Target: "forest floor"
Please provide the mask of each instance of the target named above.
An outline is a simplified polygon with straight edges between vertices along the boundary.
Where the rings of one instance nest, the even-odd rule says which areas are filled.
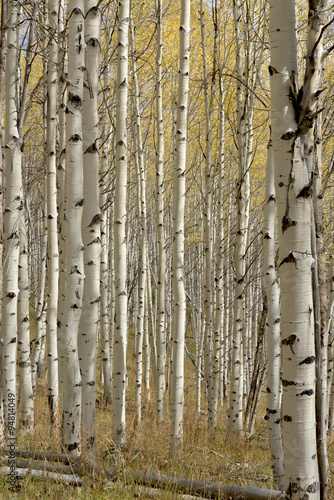
[[[171,476],[202,481],[210,480],[216,483],[255,486],[261,488],[276,489],[272,479],[269,448],[266,422],[264,418],[266,406],[265,392],[262,393],[253,434],[233,441],[226,439],[227,415],[227,402],[219,411],[215,436],[210,438],[207,428],[206,411],[196,412],[196,390],[194,368],[187,357],[186,362],[184,432],[184,441],[183,452],[177,458],[169,459],[169,419],[167,415],[163,425],[159,426],[156,422],[154,391],[143,390],[143,402],[142,421],[139,428],[136,423],[134,391],[135,373],[135,360],[128,356],[128,372],[129,382],[127,394],[127,443],[118,459],[117,467],[129,470],[154,471]],[[9,491],[9,484],[5,477],[0,480],[0,499],[29,499],[33,498],[68,499],[98,499],[96,500],[147,498],[144,493],[139,491],[136,485],[126,484],[124,478],[112,484],[102,478],[86,476],[81,487],[54,483],[50,481],[43,482],[29,478],[20,480],[20,489],[14,494]],[[40,379],[36,397],[36,424],[32,434],[21,436],[18,440],[18,447],[23,449],[52,451],[57,453],[60,449],[59,424],[50,436],[46,381]],[[102,389],[99,385],[96,403],[96,462],[101,465],[115,468],[115,461],[111,436],[111,406],[104,404]],[[329,462],[329,498],[334,498],[334,433],[328,440]],[[182,497],[173,490],[160,490],[156,498],[163,499],[177,499]]]

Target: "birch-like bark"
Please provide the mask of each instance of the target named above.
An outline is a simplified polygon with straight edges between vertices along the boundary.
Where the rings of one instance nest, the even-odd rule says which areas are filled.
[[[112,427],[112,438],[117,448],[125,443],[125,430],[126,426],[125,415],[126,363],[127,327],[127,304],[128,300],[126,283],[127,275],[127,264],[126,219],[127,215],[126,204],[127,182],[127,128],[126,124],[127,110],[128,78],[128,31],[130,11],[130,0],[121,0],[119,6],[118,22],[117,77],[116,129],[116,156],[115,160],[116,168],[115,211],[114,227],[115,249],[115,324],[113,358]]]
[[[69,6],[69,43],[68,66],[68,97],[66,111],[66,136],[67,140],[66,149],[65,194],[66,201],[65,240],[65,292],[61,334],[63,338],[64,357],[63,376],[62,441],[63,449],[80,455],[81,447],[81,380],[78,351],[78,334],[82,305],[84,278],[83,245],[81,231],[82,214],[84,201],[83,194],[83,163],[82,110],[83,88],[84,50],[84,9],[83,0],[71,0]]]
[[[57,178],[58,226],[59,269],[58,301],[57,306],[58,323],[57,334],[58,366],[58,376],[60,405],[63,397],[63,385],[64,375],[63,371],[64,361],[64,339],[61,333],[62,324],[61,323],[63,316],[64,308],[65,286],[65,241],[64,237],[65,221],[65,177],[66,155],[66,110],[67,92],[66,88],[67,76],[67,58],[66,41],[64,23],[64,0],[60,0],[59,6],[58,25],[58,40],[59,52],[58,56],[59,66],[59,88],[58,99],[59,139],[57,163]]]
[[[317,69],[312,70],[307,59],[303,91],[299,90],[297,78],[298,72],[296,29],[296,2],[270,0],[271,81],[272,99],[271,121],[274,154],[279,236],[279,269],[281,289],[282,386],[283,384],[282,419],[285,483],[287,499],[307,497],[311,499],[320,499],[320,491],[316,439],[315,395],[315,355],[312,283],[312,269],[314,262],[311,243],[312,207],[311,187],[312,185],[308,162],[312,163],[307,145],[307,136],[310,132],[317,109],[317,96],[311,83],[313,78],[317,79]],[[319,56],[315,42],[312,49],[313,63]],[[310,2],[310,6],[320,2]],[[318,20],[318,13],[314,12]]]
[[[4,140],[3,128],[4,120],[4,106],[5,84],[5,73],[7,49],[7,29],[8,25],[7,21],[8,13],[8,9],[7,0],[3,0],[2,4],[1,13],[0,56],[0,324],[2,324],[2,311],[3,289],[3,222],[4,198],[3,194],[4,190],[4,178],[5,160],[3,144]],[[5,423],[4,420],[3,393],[3,388],[2,367],[0,370],[0,444],[4,436]],[[0,344],[0,355],[2,360],[3,350],[3,346]]]
[[[148,350],[144,355],[149,358],[149,362],[148,371],[150,371],[150,366],[152,366],[152,373],[155,386],[157,386],[157,346],[156,331],[157,305],[152,294],[152,289],[151,278],[148,273],[148,278],[146,281],[146,303],[147,309],[145,319],[148,323],[148,327],[145,326],[145,332],[148,331],[149,338],[148,339],[149,346]],[[147,263],[148,269],[149,274],[149,263]],[[148,375],[146,370],[146,379]],[[147,260],[149,257],[147,253]],[[146,388],[146,381],[145,386]],[[145,347],[145,341],[144,344]]]
[[[315,262],[313,270],[313,292],[315,327],[316,373],[316,410],[317,432],[317,444],[319,465],[320,487],[320,494],[322,499],[327,500],[328,488],[327,469],[328,465],[327,446],[327,429],[328,425],[327,414],[327,374],[328,334],[326,325],[327,315],[327,302],[326,269],[324,246],[323,207],[322,176],[322,117],[321,110],[324,103],[319,95],[315,111],[316,115],[315,124],[308,134],[308,150],[312,152],[313,161],[309,169],[309,173],[313,184],[313,204],[312,251]],[[316,7],[316,16],[309,16],[308,48],[305,81],[314,80],[310,84],[310,91],[311,95],[322,92],[323,88],[324,58],[324,49],[322,41],[322,29],[325,23],[325,9],[328,2],[313,2],[310,8]],[[310,102],[310,107],[314,103]]]
[[[183,416],[184,394],[184,347],[186,323],[186,301],[184,285],[184,235],[185,177],[187,142],[187,123],[189,80],[190,34],[190,0],[184,0],[181,4],[180,39],[180,59],[178,86],[177,118],[175,144],[174,175],[173,222],[173,311],[172,371],[171,376],[172,387],[170,405],[171,414],[170,437],[170,443],[171,453],[175,452],[177,447],[181,448],[183,441]]]
[[[108,277],[108,271],[109,267],[108,258],[108,245],[110,248],[110,254],[113,254],[113,238],[110,234],[109,242],[109,246],[107,237],[108,233],[108,211],[106,206],[108,193],[109,169],[108,161],[109,157],[109,149],[113,139],[113,132],[110,131],[107,122],[107,105],[104,101],[101,117],[101,141],[102,145],[101,160],[100,191],[100,201],[101,213],[100,217],[101,227],[101,260],[100,264],[101,274],[101,281],[100,292],[101,296],[100,307],[100,328],[101,356],[104,386],[104,396],[107,403],[111,402],[112,396],[111,361],[111,356],[110,323],[113,324],[114,318],[113,310],[108,311],[108,292],[109,288]],[[103,74],[104,88],[106,88],[107,76]],[[114,281],[112,276],[111,286],[114,287]],[[110,274],[112,274],[113,267],[110,265]]]
[[[211,432],[214,430],[216,415],[213,386],[212,364],[212,331],[213,327],[212,310],[212,303],[213,299],[211,279],[212,281],[212,232],[211,221],[212,213],[212,184],[211,175],[212,165],[211,130],[211,120],[213,99],[209,99],[206,46],[205,27],[203,0],[200,0],[200,17],[203,66],[203,77],[205,108],[205,137],[206,141],[205,154],[205,178],[204,201],[204,210],[203,214],[204,224],[204,244],[205,266],[204,293],[203,299],[204,303],[205,338],[204,339],[204,364],[206,383],[206,387],[208,406],[208,424]],[[211,98],[213,93],[211,90]],[[215,71],[213,68],[213,75]]]
[[[157,377],[156,390],[157,412],[158,421],[162,423],[164,419],[164,403],[165,375],[164,371],[166,354],[166,338],[165,295],[166,281],[165,277],[166,263],[165,236],[164,213],[164,134],[163,117],[162,94],[162,49],[163,45],[162,32],[162,0],[157,0],[157,45],[156,68],[156,103],[157,125],[156,173],[156,212],[157,228],[158,250],[158,279],[157,302]]]
[[[43,326],[45,302],[44,301],[45,290],[46,272],[47,250],[48,239],[47,238],[47,220],[45,216],[46,203],[45,202],[45,192],[46,184],[43,184],[43,192],[42,196],[43,200],[43,207],[40,212],[42,221],[42,230],[40,254],[40,265],[39,280],[37,304],[35,312],[36,332],[36,336],[34,345],[34,349],[32,357],[32,385],[34,393],[35,393],[37,385],[38,365],[42,348],[43,338]]]
[[[51,426],[54,422],[58,404],[58,361],[57,338],[57,316],[58,294],[59,264],[57,224],[57,194],[56,171],[56,139],[57,111],[58,49],[56,37],[58,30],[58,0],[49,0],[49,25],[50,33],[47,84],[47,139],[46,143],[47,193],[47,223],[48,245],[48,289],[46,331],[47,353],[47,367],[48,401],[50,414]]]
[[[85,444],[88,449],[95,450],[95,415],[96,381],[97,333],[99,318],[100,286],[100,263],[101,245],[100,222],[99,189],[99,160],[98,149],[99,125],[98,102],[98,87],[100,52],[100,36],[101,14],[98,2],[94,0],[85,0],[85,21],[84,34],[86,46],[85,59],[86,70],[83,93],[83,190],[84,202],[82,218],[82,233],[84,248],[84,265],[85,283],[83,295],[83,306],[79,328],[79,342],[78,346],[82,391],[82,431]]]
[[[7,49],[7,25],[8,9],[7,0],[3,0],[1,9],[0,44],[0,325],[2,322],[2,310],[3,288],[3,207],[3,189],[4,155],[3,144],[4,106],[5,84],[5,73]],[[3,425],[2,386],[1,375],[0,377],[0,430]],[[0,350],[1,355],[2,346]]]
[[[18,272],[20,245],[19,226],[23,207],[22,192],[21,161],[22,155],[20,150],[16,102],[16,93],[18,53],[16,45],[19,16],[19,3],[15,0],[9,1],[7,41],[8,53],[7,51],[5,89],[6,96],[5,111],[6,115],[5,126],[5,146],[6,164],[5,169],[6,181],[4,219],[3,285],[2,318],[1,332],[3,340],[3,355],[2,372],[3,394],[5,413],[5,421],[8,433],[9,416],[12,417],[10,421],[14,428],[12,437],[15,437],[17,406],[16,377],[17,342],[17,303],[19,290],[18,285]]]
[[[214,328],[214,343],[215,347],[213,377],[214,399],[214,413],[216,414],[218,410],[218,406],[219,390],[221,393],[221,401],[224,401],[224,392],[220,386],[220,382],[223,369],[223,345],[224,341],[223,337],[224,333],[223,328],[223,312],[224,304],[223,285],[224,263],[224,173],[225,167],[224,162],[224,123],[225,119],[224,108],[224,95],[223,82],[221,73],[221,69],[219,66],[219,152],[217,168],[218,182],[218,207],[217,220],[218,224],[217,233],[218,261],[216,269],[215,285],[216,301],[216,306]]]
[[[138,424],[141,420],[141,403],[142,387],[143,365],[144,316],[145,312],[146,285],[147,273],[147,225],[146,202],[146,179],[142,138],[140,113],[139,89],[135,58],[135,44],[133,24],[131,21],[131,37],[132,63],[134,94],[134,104],[136,120],[136,131],[135,136],[136,158],[138,181],[138,203],[140,231],[139,243],[141,251],[140,254],[140,270],[138,286],[138,301],[137,324],[136,359],[136,394],[135,396]]]
[[[234,18],[236,38],[236,61],[237,83],[237,130],[239,159],[239,171],[237,191],[237,230],[235,250],[235,275],[234,321],[232,347],[232,370],[231,379],[228,433],[236,433],[242,431],[243,427],[243,385],[244,381],[243,370],[243,338],[244,316],[244,297],[246,262],[246,249],[249,219],[250,193],[250,180],[247,162],[245,142],[246,132],[246,118],[244,110],[242,81],[244,80],[241,50],[241,9],[239,0],[235,0],[234,5]]]
[[[32,387],[31,368],[30,345],[29,300],[28,252],[26,228],[23,214],[20,221],[20,246],[19,269],[19,275],[18,280],[20,293],[18,299],[18,365],[19,377],[20,399],[20,408],[21,412],[20,417],[21,426],[25,432],[32,430],[34,423],[34,396]]]
[[[334,263],[333,258],[330,265],[329,294],[329,301],[327,323],[328,349],[328,358],[327,381],[327,403],[328,425],[328,431],[331,431],[333,428],[334,414],[334,375],[333,377],[334,369]]]
[[[281,412],[280,351],[280,291],[278,278],[275,267],[275,218],[276,196],[274,181],[274,160],[271,140],[268,147],[268,154],[266,176],[266,187],[264,217],[263,256],[266,292],[267,296],[268,318],[267,344],[268,348],[267,393],[267,401],[266,418],[268,425],[269,442],[271,454],[271,460],[274,479],[278,486],[279,491],[284,489],[284,479],[283,456],[281,433],[281,422],[280,418]]]

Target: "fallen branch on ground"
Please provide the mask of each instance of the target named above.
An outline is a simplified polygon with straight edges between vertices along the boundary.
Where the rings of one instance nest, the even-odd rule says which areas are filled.
[[[157,488],[162,488],[166,487],[171,488],[175,491],[188,494],[195,494],[210,498],[224,498],[230,500],[284,500],[285,496],[283,492],[250,486],[244,486],[224,485],[208,481],[198,481],[168,476],[151,471],[146,472],[142,471],[122,470],[120,473],[115,469],[101,467],[92,459],[59,453],[43,452],[16,449],[15,451],[17,456],[28,458],[44,459],[69,463],[73,471],[79,475],[84,475],[88,473],[95,473],[98,475],[103,475],[110,479],[115,480],[121,477],[128,481],[147,486]]]
[[[83,479],[77,475],[61,474],[56,473],[42,470],[38,470],[25,468],[16,468],[15,471],[17,477],[24,478],[28,477],[45,481],[49,480],[64,484],[71,485],[81,486],[83,483]],[[0,476],[8,476],[11,470],[11,468],[7,466],[0,467]]]

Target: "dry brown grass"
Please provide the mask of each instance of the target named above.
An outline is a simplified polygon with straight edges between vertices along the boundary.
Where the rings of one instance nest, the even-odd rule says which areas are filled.
[[[266,423],[264,419],[266,403],[264,393],[261,399],[257,416],[254,435],[233,440],[226,440],[227,415],[225,406],[219,410],[217,430],[214,438],[210,437],[207,428],[207,418],[204,411],[197,415],[195,386],[189,387],[185,394],[184,433],[183,453],[171,460],[169,456],[169,418],[167,412],[165,421],[162,426],[157,425],[155,414],[154,389],[150,395],[144,390],[142,420],[140,427],[136,423],[134,396],[134,363],[130,354],[128,360],[128,370],[129,382],[127,396],[127,443],[120,456],[117,465],[111,451],[113,447],[111,436],[111,407],[103,404],[102,387],[98,387],[98,391],[96,410],[97,462],[112,467],[118,466],[120,469],[153,470],[167,475],[199,480],[211,480],[217,483],[247,485],[275,489],[271,475],[271,468]],[[131,485],[129,490],[124,490],[124,482],[120,481],[111,487],[100,479],[86,477],[82,487],[72,487],[54,483],[35,481],[28,479],[20,481],[21,488],[14,497],[8,490],[8,484],[4,478],[0,483],[0,498],[17,499],[43,498],[58,499],[128,499],[136,497]],[[59,423],[50,433],[46,386],[45,381],[40,380],[36,398],[36,425],[32,434],[20,436],[18,446],[28,449],[37,450],[60,451]],[[186,363],[186,385],[192,383],[194,375],[193,367],[187,358]],[[334,472],[334,434],[329,439],[329,463]],[[179,496],[172,491],[159,492],[160,499],[175,499]],[[334,492],[331,479],[333,475],[330,471],[330,498],[334,498]],[[165,408],[168,409],[168,394]]]

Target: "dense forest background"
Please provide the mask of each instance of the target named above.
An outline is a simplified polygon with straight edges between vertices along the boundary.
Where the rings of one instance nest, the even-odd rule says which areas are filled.
[[[151,460],[161,472],[202,480],[203,461],[211,464],[210,453],[220,460],[242,461],[241,456],[265,440],[267,474],[264,485],[287,498],[330,498],[329,457],[326,442],[331,440],[334,414],[333,239],[333,47],[333,1],[270,0],[192,1],[135,1],[55,0],[32,2],[1,0],[0,136],[1,320],[1,398],[0,435],[4,448],[11,428],[18,447],[38,448],[41,421],[51,437],[42,449],[88,457],[122,467],[142,466]],[[211,473],[203,479],[260,485],[250,476]],[[188,446],[197,444],[203,456],[193,460]],[[163,443],[163,459],[147,454]]]

